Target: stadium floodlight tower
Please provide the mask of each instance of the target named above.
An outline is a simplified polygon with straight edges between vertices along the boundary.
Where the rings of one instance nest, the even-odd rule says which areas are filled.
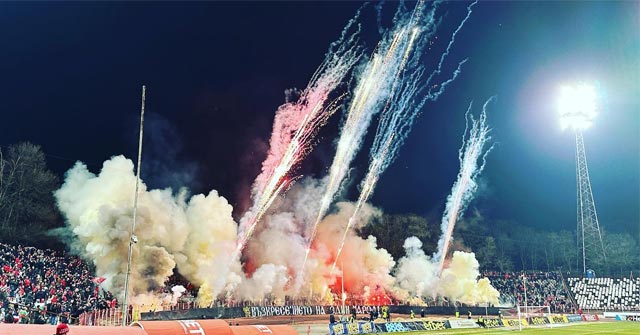
[[[599,258],[606,264],[606,258],[602,236],[598,220],[588,171],[582,132],[593,125],[593,121],[597,113],[596,99],[597,95],[594,87],[584,83],[562,87],[558,103],[561,125],[563,129],[570,128],[574,131],[576,142],[577,204],[577,237],[578,253],[582,255],[583,275],[587,272],[587,260],[593,261]]]

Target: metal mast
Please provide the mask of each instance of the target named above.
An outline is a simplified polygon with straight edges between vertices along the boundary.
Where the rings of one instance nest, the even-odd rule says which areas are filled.
[[[122,309],[122,326],[127,326],[128,316],[128,306],[129,284],[133,251],[133,245],[138,242],[138,240],[135,234],[135,230],[137,218],[137,211],[140,177],[142,147],[145,99],[146,88],[143,84],[142,88],[141,107],[138,151],[136,179],[134,199],[133,216],[129,244],[127,266],[127,270],[125,278],[124,299]]]
[[[606,258],[605,251],[594,201],[589,176],[582,132],[579,128],[575,130],[576,140],[576,161],[577,183],[577,227],[578,253],[582,254],[583,275],[586,275],[587,265],[587,261],[593,262],[601,258],[604,264],[606,264]]]

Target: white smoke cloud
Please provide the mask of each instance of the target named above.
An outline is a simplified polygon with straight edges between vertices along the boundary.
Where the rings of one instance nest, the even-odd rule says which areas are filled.
[[[422,249],[422,243],[417,237],[413,236],[406,239],[403,246],[407,255],[398,261],[398,265],[395,270],[395,274],[398,287],[403,291],[397,293],[404,299],[408,299],[416,297],[419,298],[425,297],[426,292],[430,292],[433,296],[434,288],[437,283],[437,266],[432,261],[430,257],[426,255]]]
[[[448,267],[443,270],[440,281],[439,290],[441,294],[453,300],[468,304],[484,303],[488,302],[494,304],[498,304],[499,292],[491,286],[489,279],[485,278],[478,279],[479,275],[479,264],[475,257],[475,253],[470,253],[459,251],[455,251]]]
[[[164,285],[166,280],[177,266],[181,274],[201,288],[202,298],[215,297],[224,289],[230,272],[239,271],[239,264],[232,264],[228,257],[228,248],[234,248],[237,226],[231,216],[231,206],[213,190],[209,195],[195,195],[188,203],[185,189],[174,195],[171,189],[148,191],[143,182],[140,186],[136,232],[139,242],[134,247],[130,284],[133,296],[148,295]],[[73,243],[86,259],[93,261],[98,276],[106,277],[104,287],[122,297],[123,293],[132,220],[135,178],[132,162],[121,155],[106,161],[98,175],[91,174],[85,165],[79,162],[68,172],[65,182],[55,195],[59,207],[76,239]],[[215,267],[216,261],[224,261],[228,266],[221,268]]]
[[[421,241],[416,237],[411,237],[405,240],[404,247],[407,255],[398,261],[398,267],[394,270],[399,290],[395,296],[401,299],[415,301],[431,297],[442,296],[454,301],[468,304],[485,303],[498,304],[499,292],[491,286],[490,281],[486,278],[479,279],[479,265],[474,253],[455,251],[451,260],[440,276],[439,274],[440,265],[438,260],[433,259],[424,253]]]
[[[336,204],[334,213],[328,215],[319,225],[317,237],[310,254],[306,273],[299,273],[306,246],[305,241],[322,195],[325,180],[305,178],[291,188],[286,197],[279,199],[247,247],[246,274],[239,261],[230,258],[236,245],[237,225],[232,218],[232,206],[215,191],[188,197],[186,189],[175,194],[170,190],[148,190],[141,184],[136,232],[140,243],[135,244],[131,278],[132,302],[158,311],[163,304],[174,303],[185,290],[176,285],[170,294],[156,294],[175,269],[200,289],[198,296],[200,304],[210,304],[214,299],[225,295],[257,301],[268,296],[283,302],[285,296],[311,292],[317,298],[334,299],[329,288],[336,292],[344,279],[345,291],[364,298],[384,294],[407,300],[436,293],[465,303],[488,302],[497,303],[498,294],[485,279],[478,281],[478,264],[473,253],[456,252],[448,268],[443,271],[440,281],[437,276],[437,266],[421,249],[422,243],[414,236],[405,241],[406,256],[399,260],[392,277],[391,272],[396,263],[387,251],[378,247],[376,237],[361,238],[354,229],[348,232],[345,246],[334,273],[330,270],[348,221],[356,207],[353,203],[341,202]],[[95,264],[97,275],[107,279],[102,286],[122,297],[132,217],[133,192],[135,181],[132,162],[122,156],[117,156],[105,162],[99,174],[94,176],[81,162],[68,171],[64,185],[54,194],[75,238],[74,242],[84,257]],[[360,228],[383,213],[378,209],[366,204],[354,224],[355,228]]]

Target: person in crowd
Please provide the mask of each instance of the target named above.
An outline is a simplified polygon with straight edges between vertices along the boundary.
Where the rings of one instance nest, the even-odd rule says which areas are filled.
[[[569,297],[562,282],[560,274],[556,272],[504,272],[488,271],[483,274],[500,293],[501,300],[510,302],[514,305],[525,305],[525,286],[526,284],[527,299],[526,304],[532,306],[550,306],[551,313],[564,313],[572,311],[575,307]]]
[[[421,308],[420,314],[421,318],[424,318],[425,316],[425,312],[424,308]]]
[[[334,313],[331,313],[329,317],[329,320],[330,324],[335,324],[336,321]]]
[[[53,335],[63,335],[70,334],[70,332],[69,328],[67,324],[62,323],[58,325],[56,329],[56,333]]]
[[[16,304],[13,314],[24,308],[28,316],[20,318],[20,322],[35,322],[37,314],[41,314],[40,306],[44,311],[45,321],[53,325],[57,325],[61,313],[69,312],[77,316],[85,312],[115,307],[112,303],[115,299],[111,293],[100,289],[99,282],[94,276],[88,264],[78,257],[67,255],[55,251],[23,246],[0,243],[0,303],[7,314],[7,308],[10,300]]]
[[[411,319],[415,319],[415,314],[413,310],[411,308],[410,313],[410,317]]]
[[[14,313],[13,308],[10,307],[5,314],[4,319],[4,323],[15,323]]]

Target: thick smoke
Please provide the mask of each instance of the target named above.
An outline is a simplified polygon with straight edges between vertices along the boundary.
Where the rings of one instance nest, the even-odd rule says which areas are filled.
[[[408,255],[399,261],[393,277],[390,273],[396,263],[387,251],[378,247],[375,237],[362,238],[350,229],[341,259],[333,274],[330,270],[347,223],[355,208],[354,203],[338,202],[334,213],[329,214],[319,225],[316,243],[309,256],[309,272],[304,274],[295,271],[300,268],[305,249],[304,233],[314,218],[326,180],[306,178],[292,187],[286,197],[280,199],[264,219],[264,224],[247,246],[250,257],[243,271],[239,262],[230,260],[237,238],[236,224],[231,217],[232,208],[215,190],[206,195],[199,194],[189,198],[184,190],[175,195],[170,189],[149,191],[142,183],[136,232],[139,240],[134,249],[131,285],[134,303],[147,306],[157,306],[163,303],[174,303],[183,290],[175,286],[171,294],[155,294],[175,269],[199,288],[200,303],[206,305],[221,296],[258,301],[265,297],[272,297],[275,302],[283,302],[286,296],[306,296],[331,301],[340,298],[330,292],[339,292],[342,282],[346,291],[366,299],[374,294],[392,295],[404,300],[438,293],[463,302],[478,302],[493,301],[489,284],[482,281],[476,283],[477,263],[472,254],[455,253],[450,268],[444,271],[442,277],[449,281],[449,285],[440,285],[434,263],[425,255],[417,238],[410,238],[404,243]],[[107,278],[103,285],[106,289],[122,295],[132,214],[134,175],[132,162],[121,155],[106,161],[99,175],[92,174],[81,162],[68,171],[65,184],[54,194],[70,228],[76,237],[75,244],[85,258],[94,261],[97,275]],[[381,216],[381,210],[365,204],[353,225],[358,228]]]
[[[225,288],[228,276],[238,276],[240,264],[232,264],[228,257],[235,244],[237,226],[231,216],[232,209],[226,200],[213,191],[206,195],[195,195],[188,202],[185,189],[174,195],[171,189],[159,190],[147,190],[145,185],[141,184],[136,232],[139,242],[134,245],[130,283],[133,296],[148,294],[161,287],[177,266],[181,274],[200,288],[200,298],[206,300],[216,296]],[[122,156],[117,156],[105,162],[100,173],[94,176],[83,163],[78,163],[68,172],[65,182],[55,194],[59,207],[76,238],[74,242],[85,258],[93,261],[98,275],[107,279],[103,285],[107,289],[121,296],[124,290],[124,278],[132,220],[135,178],[132,162]],[[215,265],[223,262],[230,266],[221,268]]]
[[[486,278],[476,279],[480,276],[479,269],[479,264],[475,257],[475,253],[470,253],[459,251],[455,251],[448,267],[443,270],[440,279],[439,291],[441,295],[447,297],[453,301],[457,301],[468,304],[485,303],[498,304],[499,292],[491,286],[490,281]]]
[[[438,261],[426,255],[422,249],[422,244],[417,237],[410,237],[405,241],[404,246],[407,255],[399,260],[395,273],[398,289],[396,296],[401,299],[419,303],[427,298],[434,298],[438,296],[446,297],[451,301],[455,301],[467,304],[488,303],[498,304],[499,292],[491,286],[490,281],[486,278],[479,279],[479,265],[474,253],[455,251],[451,260],[439,276],[440,265]]]
[[[332,300],[328,288],[340,284],[339,280],[344,276],[345,289],[354,294],[364,294],[366,287],[373,284],[390,289],[393,285],[394,279],[388,274],[395,263],[390,255],[386,250],[378,248],[375,237],[362,238],[353,233],[349,234],[348,245],[345,249],[343,261],[339,266],[339,270],[331,275],[330,268],[347,222],[354,210],[354,204],[346,202],[338,203],[336,212],[326,217],[319,226],[316,243],[317,247],[311,252],[308,262],[310,271],[306,273],[299,272],[302,264],[306,246],[304,237],[309,225],[315,218],[318,204],[323,194],[326,179],[305,178],[291,188],[286,197],[274,204],[271,212],[264,217],[263,223],[247,246],[247,254],[252,255],[245,267],[252,276],[253,283],[258,285],[258,280],[264,280],[263,287],[272,288],[271,282],[276,281],[285,284],[281,287],[270,289],[267,293],[281,301],[285,295],[297,296],[310,294],[319,299]],[[361,213],[357,225],[361,226],[367,224],[373,217],[381,215],[380,210],[366,205]],[[255,290],[252,285],[240,287],[239,293],[242,297],[249,298]],[[256,280],[256,275],[265,268],[279,278],[262,275]],[[275,266],[284,271],[273,271]]]
[[[134,247],[131,277],[132,301],[137,304],[175,303],[185,288],[176,285],[170,293],[156,294],[175,270],[199,288],[198,298],[201,305],[209,305],[217,298],[260,300],[267,297],[281,304],[287,296],[307,296],[315,300],[334,301],[343,285],[345,291],[368,300],[390,295],[406,301],[418,301],[438,295],[466,303],[497,302],[497,293],[486,279],[478,281],[478,263],[473,253],[456,252],[445,270],[423,252],[421,243],[415,236],[405,241],[406,256],[396,263],[387,251],[378,247],[376,237],[358,237],[356,229],[381,216],[381,211],[366,203],[379,177],[393,160],[423,103],[415,96],[422,95],[434,100],[459,73],[462,62],[448,80],[436,86],[424,86],[441,73],[442,64],[457,33],[471,13],[471,7],[453,35],[435,70],[421,83],[426,73],[421,64],[421,53],[436,29],[435,6],[425,12],[424,2],[420,1],[412,13],[400,4],[392,29],[385,32],[381,42],[358,74],[355,91],[349,105],[329,175],[321,179],[292,177],[295,168],[312,148],[318,131],[340,107],[340,89],[348,80],[363,51],[357,41],[359,30],[355,19],[349,22],[339,40],[331,46],[323,62],[304,90],[277,110],[267,156],[251,190],[252,207],[241,217],[240,227],[232,218],[232,206],[215,191],[190,197],[186,189],[149,190],[141,183],[136,231],[139,241]],[[74,248],[95,264],[97,275],[106,278],[104,288],[122,296],[132,221],[135,178],[132,162],[120,155],[106,161],[98,175],[91,173],[84,164],[78,163],[69,171],[64,184],[54,195],[74,237]],[[357,203],[339,202],[328,212],[347,177],[350,166],[374,115],[379,112],[382,118],[371,154],[374,159]],[[446,222],[451,230],[457,218],[449,213],[461,214],[476,188],[462,188],[464,197],[449,197],[461,200],[447,207]],[[461,171],[459,185],[468,186],[482,170],[484,165]],[[466,146],[473,153],[481,152],[487,132],[471,130],[469,137],[482,140]],[[447,241],[440,244],[439,255],[446,257]],[[241,265],[239,253],[245,249]],[[485,126],[483,115],[478,122]]]
[[[433,295],[438,279],[436,274],[437,266],[431,261],[430,257],[426,255],[422,249],[422,243],[417,237],[413,236],[406,239],[403,246],[407,255],[398,261],[398,265],[395,270],[395,274],[398,287],[403,290],[399,292],[403,299],[419,298],[420,299],[424,297],[428,294]]]

